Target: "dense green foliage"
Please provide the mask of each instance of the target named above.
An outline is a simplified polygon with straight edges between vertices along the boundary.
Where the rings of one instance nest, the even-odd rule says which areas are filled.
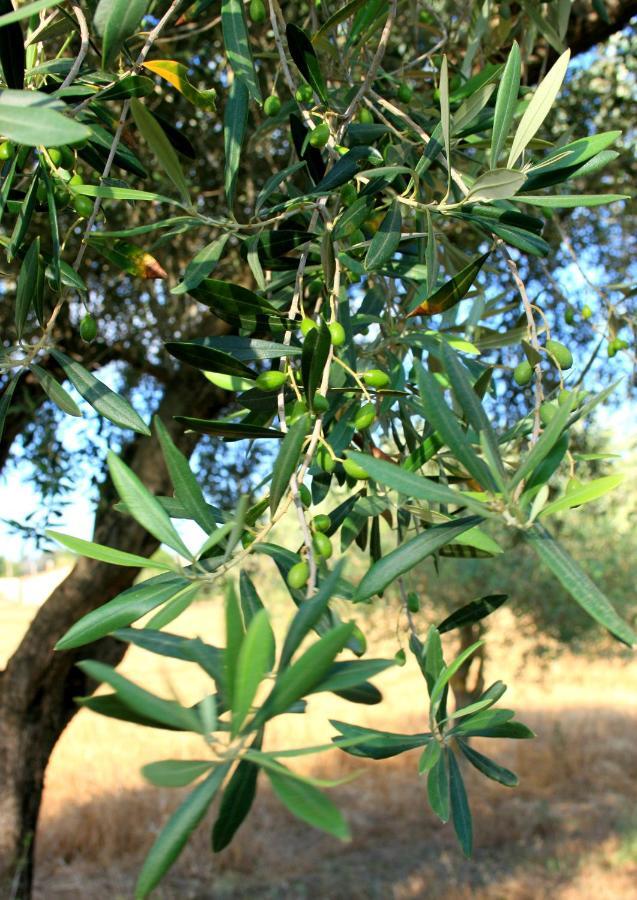
[[[506,601],[497,573],[504,544],[515,560],[520,543],[590,619],[625,645],[637,641],[633,629],[551,531],[556,516],[604,496],[622,481],[612,470],[588,479],[571,434],[613,391],[586,380],[591,363],[551,328],[561,299],[551,295],[552,251],[545,234],[556,221],[555,211],[623,203],[623,191],[581,191],[581,184],[616,161],[617,129],[575,138],[555,115],[570,58],[563,46],[571,4],[524,4],[519,13],[475,10],[465,28],[449,20],[444,9],[355,0],[340,9],[253,3],[222,0],[220,11],[205,0],[149,10],[146,0],[100,0],[77,56],[58,40],[68,15],[87,25],[77,4],[39,25],[26,6],[16,18],[28,27],[25,57],[15,56],[15,17],[0,17],[0,55],[7,89],[0,92],[2,246],[17,274],[12,335],[1,360],[8,379],[0,404],[1,425],[22,377],[34,377],[60,413],[78,418],[87,403],[114,427],[158,438],[175,495],[154,496],[112,447],[107,464],[123,510],[176,555],[154,560],[53,531],[50,536],[74,552],[119,566],[154,568],[158,573],[81,618],[56,644],[60,653],[111,635],[155,653],[188,661],[210,677],[210,690],[193,708],[151,694],[100,661],[81,662],[82,672],[112,691],[79,702],[98,712],[135,723],[201,734],[203,759],[153,762],[143,773],[154,785],[196,785],[157,838],[139,877],[137,896],[147,896],[170,866],[218,793],[222,798],[211,841],[216,852],[229,844],[250,809],[261,776],[291,813],[341,839],[349,837],[347,821],[320,788],[333,785],[297,774],[284,759],[334,746],[356,756],[383,759],[419,746],[430,806],[443,822],[452,821],[463,852],[472,853],[472,823],[462,772],[465,762],[507,787],[518,778],[471,747],[471,737],[526,739],[533,734],[498,703],[507,688],[497,681],[468,706],[452,709],[450,681],[483,641],[448,659],[440,636],[481,621]],[[109,388],[86,363],[100,327],[91,310],[103,263],[134,278],[165,278],[171,238],[188,234],[193,256],[152,312],[163,343],[128,327],[121,353],[127,361],[132,343],[161,370],[170,358],[200,371],[228,394],[228,414],[211,420],[192,415],[190,396],[182,397],[177,421],[190,431],[234,444],[237,458],[263,443],[261,482],[251,482],[235,504],[214,505],[159,417],[150,425],[123,393]],[[329,691],[358,704],[382,702],[372,678],[401,659],[370,659],[360,626],[337,615],[332,599],[349,600],[351,615],[380,596],[404,607],[409,647],[421,668],[430,711],[421,734],[389,734],[338,721],[322,747],[268,751],[268,725],[276,716],[303,713],[313,693]],[[478,596],[459,597],[454,612],[420,635],[412,613],[423,568],[447,556],[489,566]],[[178,17],[216,31],[217,90],[201,84],[201,47],[180,59],[161,59],[161,32]],[[204,588],[225,597],[226,640],[223,648],[165,630]],[[273,560],[296,608],[278,647],[267,606],[242,565],[251,556]],[[212,176],[193,150],[188,127],[214,129],[223,120],[223,189],[207,202]],[[623,306],[632,289],[621,283],[607,319],[609,357],[627,349]],[[66,346],[60,324],[73,306],[87,356]],[[369,555],[366,571],[356,584],[348,579],[347,555],[354,542]],[[520,273],[530,264],[547,285],[533,296]],[[252,161],[256,190],[246,191],[242,176],[246,153]],[[185,519],[199,527],[198,548],[175,523]],[[272,527],[287,521],[287,545],[273,542]],[[176,101],[192,105],[174,124],[167,110]],[[198,303],[194,329],[188,326],[188,296]],[[215,93],[223,94],[223,114],[215,112]],[[210,335],[206,316],[223,325]]]

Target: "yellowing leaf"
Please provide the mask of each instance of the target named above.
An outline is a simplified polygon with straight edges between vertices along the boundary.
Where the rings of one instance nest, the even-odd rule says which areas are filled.
[[[202,91],[194,87],[188,79],[188,70],[186,66],[173,60],[154,60],[143,64],[146,69],[158,75],[170,83],[188,100],[199,109],[215,109],[216,91],[212,89]]]

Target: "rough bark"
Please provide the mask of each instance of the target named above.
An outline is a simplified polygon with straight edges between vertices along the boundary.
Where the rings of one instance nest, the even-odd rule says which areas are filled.
[[[131,585],[139,570],[111,566],[81,558],[73,570],[39,610],[21,643],[0,678],[0,896],[10,898],[29,898],[33,875],[34,841],[46,767],[55,743],[77,710],[72,698],[90,692],[95,688],[75,666],[77,660],[88,657],[116,664],[125,653],[125,645],[110,639],[74,651],[55,652],[53,648],[58,638],[80,617],[109,600]],[[195,446],[197,435],[186,435],[171,417],[186,407],[191,415],[207,417],[215,414],[227,399],[222,393],[203,386],[200,374],[180,373],[168,384],[158,411],[180,449],[189,455]],[[107,482],[103,487],[96,518],[94,541],[147,556],[157,548],[157,541],[131,519],[113,511],[113,487]],[[122,455],[151,491],[161,494],[170,493],[170,484],[157,442],[154,438],[135,437]]]

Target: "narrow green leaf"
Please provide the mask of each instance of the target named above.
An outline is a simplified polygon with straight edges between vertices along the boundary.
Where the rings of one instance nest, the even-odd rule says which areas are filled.
[[[237,78],[242,79],[247,87],[250,97],[260,104],[262,99],[250,47],[242,0],[222,0],[221,9],[221,20],[224,44],[228,60]]]
[[[119,496],[126,505],[131,516],[159,541],[165,544],[187,559],[191,558],[190,552],[183,542],[172,524],[168,515],[159,502],[127,465],[121,461],[113,451],[109,451],[107,459],[110,474]]]
[[[393,201],[388,211],[384,217],[377,231],[371,241],[366,255],[364,264],[367,271],[371,271],[380,268],[392,258],[399,245],[401,236],[402,218],[400,205],[397,201]]]
[[[280,669],[285,669],[304,638],[308,633],[319,621],[327,609],[329,601],[336,589],[344,567],[345,560],[339,560],[334,569],[327,577],[322,580],[317,591],[311,599],[302,602],[290,624],[284,641],[279,664]]]
[[[441,623],[437,626],[438,632],[442,634],[463,626],[476,623],[492,613],[505,603],[508,598],[507,594],[497,594],[493,595],[488,595],[463,606],[451,614]]]
[[[310,423],[308,415],[303,415],[292,425],[281,443],[280,449],[273,466],[273,472],[270,490],[270,511],[273,516],[287,491],[290,480],[298,465]]]
[[[420,775],[427,774],[434,766],[438,764],[441,754],[441,746],[440,742],[436,740],[433,740],[428,743],[420,757],[418,767],[418,771]]]
[[[14,90],[3,90],[0,94],[0,132],[4,137],[17,143],[33,147],[40,146],[45,134],[48,148],[81,142],[90,136],[90,130],[84,125],[63,114],[66,107],[64,103],[38,91]],[[8,14],[21,18],[29,3],[14,14]]]
[[[350,745],[340,747],[347,753],[354,756],[375,759],[383,759],[392,757],[423,746],[432,740],[432,735],[428,733],[409,735],[390,733],[348,724],[335,720],[329,721],[344,737],[353,740],[357,738],[357,742]],[[338,744],[338,738],[332,738],[334,742]]]
[[[216,520],[204,498],[202,492],[185,456],[175,445],[166,428],[156,415],[154,422],[156,432],[175,492],[175,496],[186,512],[206,533],[216,530]]]
[[[568,402],[559,407],[556,413],[531,449],[521,462],[517,470],[511,478],[511,486],[513,487],[532,473],[548,454],[561,436],[566,426],[575,403],[575,399],[573,395]]]
[[[159,882],[180,854],[189,837],[203,818],[230,768],[230,763],[219,765],[208,775],[204,781],[193,790],[170,818],[168,822],[155,841],[144,863],[138,878],[135,890],[135,900],[143,900]]]
[[[468,857],[472,854],[473,839],[472,820],[465,787],[461,772],[453,752],[449,752],[448,756],[449,766],[449,782],[452,818],[455,831],[464,854]]]
[[[238,734],[250,710],[260,683],[269,670],[274,653],[274,638],[267,611],[263,608],[253,618],[242,642],[238,656],[234,681],[232,705],[232,735]]]
[[[36,205],[40,173],[40,168],[38,165],[32,177],[25,196],[20,205],[10,240],[6,250],[7,259],[10,261],[17,255],[21,248],[22,244],[26,237]],[[0,103],[2,98],[2,94],[7,92],[0,92]]]
[[[212,847],[214,852],[219,852],[229,845],[238,829],[245,819],[252,806],[256,793],[257,781],[260,769],[256,763],[248,760],[241,760],[225,788],[218,815],[212,831]]]
[[[447,197],[449,193],[451,182],[451,166],[452,168],[450,145],[450,115],[449,94],[448,65],[447,56],[443,55],[440,73],[439,89],[440,99],[441,125],[448,171],[448,180]],[[433,143],[433,137],[430,143]]]
[[[22,373],[18,372],[8,383],[0,399],[0,442],[2,439],[6,418],[9,410],[11,401],[19,380]]]
[[[446,747],[430,770],[427,779],[427,790],[429,803],[433,811],[443,823],[448,822],[450,815],[450,803],[449,780],[448,763],[447,758],[449,753]]]
[[[182,170],[177,154],[164,131],[155,118],[142,102],[135,98],[131,98],[131,111],[138,129],[162,168],[179,192],[182,200],[186,205],[190,205],[189,187]]]
[[[22,20],[38,13],[43,10],[60,4],[63,0],[33,0],[33,2],[27,3],[21,6],[18,10],[6,13],[0,16],[0,28]]]
[[[463,741],[458,741],[458,745],[462,753],[475,768],[487,777],[507,787],[514,787],[518,785],[519,780],[516,774],[494,762],[494,761],[480,753],[468,745]]]
[[[180,576],[171,574],[163,574],[149,579],[128,589],[113,599],[87,614],[74,624],[55,645],[56,650],[67,650],[90,643],[129,625],[174,596],[180,590],[188,586],[189,582]]]
[[[175,199],[155,192],[147,191],[107,184],[98,185],[86,184],[79,184],[71,186],[70,190],[75,194],[92,197],[98,197],[104,200],[130,200],[132,201],[143,200],[160,203],[167,203],[179,206],[183,205]]]
[[[235,77],[231,85],[224,113],[224,143],[225,165],[224,183],[227,203],[229,208],[233,207],[240,161],[241,151],[247,124],[249,95],[248,88],[241,77]]]
[[[318,328],[311,330],[304,340],[301,364],[302,378],[306,396],[306,402],[309,409],[313,409],[314,396],[321,383],[331,346],[331,338],[328,326],[324,319],[321,319]]]
[[[478,482],[485,489],[493,491],[496,487],[493,476],[481,458],[477,456],[455,416],[446,404],[443,392],[434,376],[419,365],[418,370],[419,387],[423,409],[427,420],[432,426],[451,450],[457,460]]]
[[[339,662],[334,663],[328,672],[326,678],[313,689],[312,693],[324,692],[328,691],[338,693],[347,689],[361,685],[369,679],[379,674],[395,664],[395,659],[365,659]]]
[[[290,666],[279,672],[274,688],[261,711],[264,717],[270,718],[284,712],[296,701],[302,698],[324,679],[338,653],[344,648],[354,629],[354,623],[344,623],[330,630],[319,640],[313,644]]]
[[[168,564],[150,559],[71,536],[52,530],[47,530],[46,534],[49,538],[66,547],[73,552],[88,558],[94,559],[114,565],[173,571],[173,567]]]
[[[521,62],[519,45],[514,40],[501,79],[496,100],[491,147],[491,166],[496,167],[505,144],[512,124],[517,102],[521,78]]]
[[[507,163],[507,168],[512,168],[540,127],[551,109],[563,82],[568,66],[570,58],[570,50],[566,50],[559,58],[546,75],[536,90],[517,128]]]
[[[82,416],[81,411],[73,399],[51,374],[36,364],[32,364],[30,368],[48,397],[60,409],[67,414],[78,417]]]
[[[290,22],[286,27],[286,36],[291,56],[304,78],[320,98],[324,104],[328,104],[328,98],[325,80],[321,71],[317,55],[312,43],[303,30]]]
[[[230,235],[229,233],[224,233],[201,249],[186,267],[182,281],[171,289],[171,293],[176,295],[188,292],[196,287],[214,271],[222,255]]]
[[[98,412],[110,421],[123,428],[128,428],[138,433],[149,436],[150,430],[128,402],[105,385],[82,366],[58,350],[52,349],[51,354],[62,367],[67,377],[85,400]]]
[[[38,235],[31,243],[24,257],[17,280],[15,307],[15,320],[17,336],[21,339],[29,312],[33,305],[39,279],[40,265],[39,255],[40,245],[40,239]]]
[[[350,839],[349,827],[337,807],[320,791],[311,785],[300,781],[293,777],[277,773],[268,768],[266,772],[275,793],[279,799],[295,817],[342,840],[346,841]]]
[[[493,169],[479,177],[470,188],[468,195],[464,198],[463,203],[487,203],[497,200],[506,200],[514,197],[524,184],[526,177],[523,172],[506,168],[504,169]]]
[[[422,302],[418,301],[418,305],[407,313],[409,318],[418,315],[435,315],[452,308],[464,298],[475,281],[483,265],[490,254],[490,251],[474,260],[430,295]]]
[[[191,783],[214,767],[215,763],[209,760],[180,760],[176,759],[159,761],[144,765],[141,770],[143,777],[150,783],[159,787],[182,787]]]
[[[445,688],[455,674],[467,659],[475,653],[480,647],[484,645],[484,640],[478,640],[464,650],[447,666],[445,666],[438,676],[431,692],[430,698],[432,706],[435,706],[441,697]]]
[[[583,505],[599,498],[619,486],[623,480],[623,475],[612,475],[597,479],[587,484],[572,490],[560,498],[546,505],[537,518],[541,519],[570,508]]]
[[[192,583],[178,592],[148,621],[147,626],[150,629],[162,629],[173,621],[189,607],[200,591],[202,586],[200,581]]]
[[[473,516],[434,526],[406,542],[383,557],[371,567],[359,584],[354,595],[354,603],[366,600],[379,593],[401,575],[412,569],[424,559],[446,544],[451,542],[460,534],[481,522],[480,516]]]
[[[540,558],[553,573],[576,602],[596,621],[604,627],[616,638],[629,646],[633,646],[637,641],[637,636],[631,627],[620,618],[608,600],[579,565],[550,534],[541,524],[535,523],[530,530],[525,532],[525,536]]]
[[[562,208],[593,207],[607,204],[619,201],[630,200],[630,195],[616,194],[601,194],[591,195],[592,194],[569,195],[565,194],[552,196],[540,195],[519,195],[515,197],[516,201],[522,202],[539,207],[550,208]]]
[[[245,634],[244,624],[239,603],[234,586],[233,581],[228,581],[226,588],[225,603],[226,637],[226,648],[224,657],[225,683],[229,707],[234,709],[234,693],[239,655]]]
[[[221,420],[207,420],[183,416],[174,416],[175,420],[186,426],[189,430],[199,433],[214,435],[222,437],[228,440],[239,440],[244,439],[255,440],[259,438],[270,438],[281,439],[285,436],[284,432],[270,428]]]
[[[99,0],[94,16],[94,25],[102,40],[102,67],[108,70],[126,40],[134,34],[139,27],[147,9],[147,0]]]
[[[466,507],[477,514],[484,515],[485,510],[484,504],[465,496],[460,492],[455,491],[445,485],[425,476],[416,475],[397,465],[356,451],[348,451],[347,456],[360,464],[372,479],[406,496],[433,503]]]

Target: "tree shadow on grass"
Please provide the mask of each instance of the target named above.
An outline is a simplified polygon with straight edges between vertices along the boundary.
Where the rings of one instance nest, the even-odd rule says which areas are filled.
[[[263,781],[252,814],[228,849],[215,857],[210,852],[210,817],[205,821],[153,898],[207,900],[330,898],[328,900],[446,898],[532,898],[637,897],[637,823],[631,817],[637,798],[637,715],[584,707],[547,713],[529,712],[518,716],[538,733],[536,741],[476,742],[477,746],[520,774],[520,786],[512,791],[488,781],[472,771],[466,773],[476,835],[475,857],[465,860],[456,845],[451,826],[440,826],[426,806],[425,785],[417,776],[417,752],[384,762],[363,762],[336,751],[314,762],[313,773],[336,778],[358,769],[364,774],[358,779],[331,792],[352,824],[353,842],[343,845],[293,819],[278,803]],[[67,806],[64,812],[41,823],[35,896],[37,900],[132,897],[136,873],[155,835],[179,801],[180,792],[143,788],[104,794],[91,801]],[[632,822],[633,833],[622,839],[622,831]]]

